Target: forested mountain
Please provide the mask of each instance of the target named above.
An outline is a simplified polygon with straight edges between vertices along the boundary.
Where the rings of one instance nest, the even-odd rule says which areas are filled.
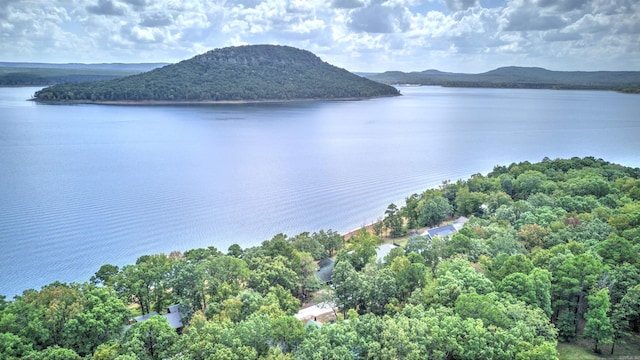
[[[162,63],[150,63],[128,64],[115,63],[93,64],[70,63],[66,64],[38,63],[26,63],[0,62],[0,86],[30,86],[49,85],[65,83],[74,83],[115,79],[151,70],[158,67],[166,65]]]
[[[99,102],[128,101],[132,102],[155,101],[195,102],[202,101],[229,101],[240,100],[249,101],[303,99],[340,99],[363,98],[400,95],[395,88],[366,79],[326,63],[310,52],[286,46],[262,45],[231,47],[213,50],[190,59],[144,73],[110,81],[76,84],[64,84],[46,88],[36,93],[36,101],[66,101]]]
[[[392,71],[366,76],[374,80],[389,84],[436,85],[455,87],[487,87],[510,88],[538,88],[579,89],[600,89],[615,90],[636,89],[640,88],[640,71],[600,71],[590,72],[574,71],[570,72],[562,71],[552,71],[541,68],[531,67],[517,67],[513,66],[500,68],[483,73],[475,74],[450,73],[433,70],[406,73],[398,71]]]
[[[558,359],[557,343],[579,340],[598,352],[605,351],[622,357],[640,353],[638,334],[640,327],[640,171],[589,157],[496,166],[488,175],[478,174],[406,197],[404,206],[390,205],[374,234],[363,228],[347,241],[333,230],[299,234],[291,238],[281,233],[257,246],[245,249],[233,244],[224,254],[214,247],[140,257],[134,265],[103,265],[86,284],[53,283],[38,290],[29,290],[9,301],[0,301],[0,358],[5,359],[304,359]],[[333,304],[336,316],[322,325],[305,324],[293,316],[300,308],[300,300],[321,286],[315,276],[317,259],[336,256],[331,285],[317,295]],[[459,216],[467,216],[470,220],[453,236],[410,237],[404,246],[393,249],[382,262],[375,258],[382,236],[396,236]],[[178,335],[164,316],[153,316],[124,330],[125,323],[133,316],[154,311],[163,313],[170,304],[179,304],[184,328]]]

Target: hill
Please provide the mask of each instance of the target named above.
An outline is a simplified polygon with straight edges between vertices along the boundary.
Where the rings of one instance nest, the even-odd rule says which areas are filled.
[[[35,96],[37,101],[67,101],[108,103],[113,102],[196,102],[219,101],[252,101],[306,99],[340,99],[363,98],[400,95],[395,88],[361,77],[326,63],[310,52],[286,46],[262,45],[231,47],[213,50],[178,63],[166,66],[144,73],[113,80],[79,84],[65,84],[52,86],[38,91]]]
[[[158,67],[168,65],[164,63],[142,63],[130,64],[114,63],[92,64],[71,63],[67,64],[37,63],[9,62],[0,62],[0,86],[41,86],[65,83],[74,83],[115,79],[151,70]]]
[[[518,67],[513,66],[500,68],[483,73],[476,74],[448,73],[435,70],[428,70],[421,72],[412,72],[408,73],[397,71],[390,71],[368,76],[370,79],[388,84],[437,85],[455,87],[487,87],[510,88],[540,88],[573,89],[592,89],[625,91],[640,88],[640,71],[598,71],[590,72],[574,71],[570,72],[562,71],[555,71],[534,67]]]

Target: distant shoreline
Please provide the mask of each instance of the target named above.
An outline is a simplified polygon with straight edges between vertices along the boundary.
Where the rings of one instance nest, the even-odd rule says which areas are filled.
[[[86,104],[105,105],[147,106],[182,105],[200,105],[251,104],[274,103],[283,103],[313,101],[356,101],[380,98],[402,96],[401,93],[396,95],[385,95],[366,97],[332,98],[307,98],[285,99],[240,100],[128,100],[106,101],[69,100],[49,101],[39,100],[35,98],[27,99],[27,101],[32,101],[43,104],[58,105]]]

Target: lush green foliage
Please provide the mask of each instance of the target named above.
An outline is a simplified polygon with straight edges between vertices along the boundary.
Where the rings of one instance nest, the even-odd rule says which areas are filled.
[[[311,53],[306,51],[284,46],[262,45],[253,45],[213,50],[190,59],[144,73],[114,80],[79,84],[62,84],[46,88],[35,93],[38,101],[81,101],[85,102],[136,101],[206,101],[239,100],[254,101],[265,100],[314,99],[341,99],[399,95],[398,91],[393,87],[360,77],[345,70],[327,64]]]
[[[342,237],[332,231],[300,234],[291,238],[281,233],[257,247],[243,249],[233,244],[225,254],[212,247],[177,253],[142,256],[136,263],[119,268],[108,264],[100,268],[88,284],[50,284],[39,291],[29,290],[7,302],[0,300],[0,357],[7,358],[181,359],[435,359],[555,359],[557,342],[581,338],[592,342],[596,351],[614,351],[614,345],[640,330],[640,266],[636,258],[640,245],[640,169],[626,168],[589,157],[499,166],[486,176],[476,174],[466,181],[446,182],[438,189],[408,196],[405,207],[389,206],[386,216],[403,232],[410,222],[416,227],[431,224],[443,216],[471,214],[471,219],[454,236],[429,239],[418,236],[409,240],[406,247],[393,249],[382,261],[375,259],[380,238],[363,228],[344,244]],[[337,253],[332,286],[322,298],[333,302],[339,319],[320,328],[305,325],[293,316],[298,310],[302,299],[318,287],[315,261]],[[175,302],[181,305],[186,327],[179,336],[162,317],[154,316],[123,331],[123,325],[130,316],[154,310],[160,312]]]

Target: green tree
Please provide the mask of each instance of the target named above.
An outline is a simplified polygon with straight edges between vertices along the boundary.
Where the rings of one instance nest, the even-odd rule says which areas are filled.
[[[113,265],[109,264],[106,264],[101,266],[99,270],[92,276],[90,280],[92,284],[98,285],[99,284],[106,286],[113,286],[115,282],[119,270],[118,266]]]
[[[584,311],[584,301],[588,292],[596,283],[603,273],[605,268],[596,258],[589,254],[582,254],[568,257],[553,274],[553,282],[552,289],[555,302],[554,307],[557,312],[565,308],[573,313],[573,334],[566,334],[572,338],[578,331],[578,325]]]
[[[323,245],[319,242],[317,238],[312,236],[308,232],[304,232],[294,237],[292,241],[294,248],[300,252],[306,252],[312,255],[313,259],[320,259],[324,258],[326,253]]]
[[[332,274],[332,280],[335,291],[336,304],[342,310],[344,315],[346,316],[347,310],[356,308],[359,300],[361,282],[359,274],[345,256],[341,256],[339,255]]]
[[[487,197],[487,195],[479,192],[470,192],[467,187],[461,187],[457,192],[455,200],[456,205],[456,211],[461,215],[466,216],[475,215],[477,216],[482,215],[483,211],[482,205],[484,204]]]
[[[416,211],[417,211],[419,224],[423,226],[433,227],[439,224],[446,219],[449,215],[453,213],[453,208],[447,199],[440,195],[434,195],[419,201]]]
[[[381,240],[376,236],[371,233],[364,227],[359,230],[349,239],[351,251],[350,260],[356,271],[360,271],[368,263],[375,260],[376,254],[376,250]]]
[[[178,338],[178,334],[170,325],[166,318],[155,315],[143,322],[135,324],[125,333],[122,345],[124,354],[134,354],[141,360],[149,359],[154,360],[166,359],[176,354],[178,349],[175,348]]]
[[[386,226],[390,231],[390,237],[400,237],[406,235],[406,229],[404,226],[404,222],[400,210],[394,203],[390,204],[385,212],[384,222]]]
[[[321,230],[312,234],[312,238],[316,239],[324,248],[326,253],[326,257],[332,257],[337,251],[341,250],[344,246],[344,237],[338,233],[332,230],[325,231]]]
[[[83,290],[84,294],[82,305],[83,310],[65,323],[62,344],[66,347],[72,349],[82,356],[86,356],[92,354],[99,345],[118,338],[122,331],[123,326],[130,315],[129,309],[126,306],[117,296],[113,290],[108,288],[94,288],[90,287]]]
[[[608,344],[613,342],[613,329],[608,314],[610,310],[610,305],[608,291],[607,289],[602,289],[588,297],[589,307],[588,311],[585,313],[586,325],[584,331],[585,336],[594,340],[595,345],[594,350],[596,353],[600,353],[598,345],[602,343]]]

